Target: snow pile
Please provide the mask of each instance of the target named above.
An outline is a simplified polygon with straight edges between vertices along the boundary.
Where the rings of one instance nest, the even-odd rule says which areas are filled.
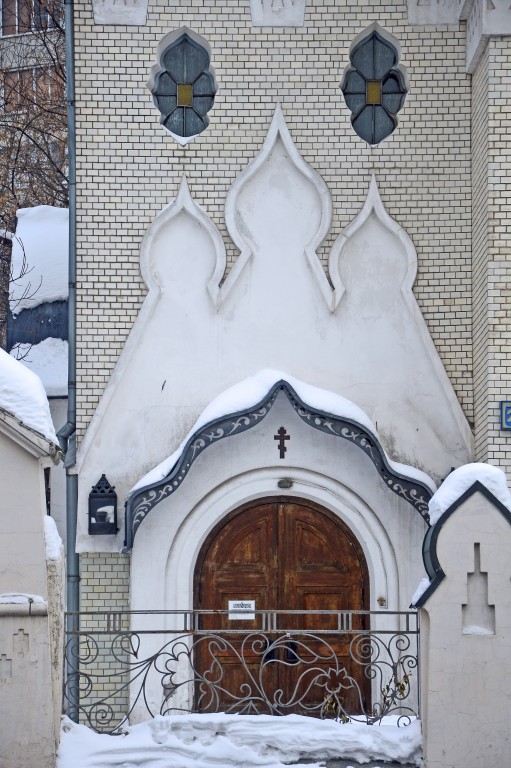
[[[46,602],[41,596],[23,593],[4,593],[0,595],[0,604],[25,604],[36,603],[43,604]]]
[[[24,366],[0,348],[0,409],[7,411],[13,415],[26,426],[41,434],[53,443],[58,444],[50,413],[48,402],[44,388],[39,377]]]
[[[63,552],[63,545],[62,540],[58,532],[54,519],[47,514],[44,518],[45,545],[46,553],[46,560],[57,561],[61,559]]]
[[[68,299],[68,210],[49,206],[38,206],[31,208],[18,209],[17,214],[17,226],[12,248],[12,273],[15,280],[11,285],[11,310],[14,315],[27,308],[31,308],[43,303]]]
[[[377,435],[375,426],[364,411],[351,401],[333,392],[310,385],[285,373],[269,369],[265,369],[226,390],[213,400],[201,414],[178,448],[166,459],[141,478],[131,489],[131,493],[167,477],[179,459],[188,441],[196,432],[209,423],[226,415],[249,410],[262,401],[274,384],[284,379],[294,390],[302,401],[311,409],[348,419],[361,425],[376,437]],[[415,468],[394,462],[386,456],[389,465],[397,472],[416,479],[428,486],[433,493],[436,488],[428,475]]]
[[[425,577],[426,578],[422,578],[411,600],[411,607],[415,606],[419,600],[429,587],[431,583],[429,579]]]
[[[462,466],[453,471],[445,480],[429,502],[430,524],[434,525],[451,505],[459,498],[477,481],[483,485],[505,506],[511,510],[511,497],[504,472],[497,467],[482,463],[471,463]]]
[[[210,768],[283,768],[291,763],[297,768],[298,760],[315,761],[301,768],[321,768],[324,760],[342,758],[364,763],[371,759],[421,765],[422,742],[420,721],[415,721],[405,727],[397,727],[395,718],[387,718],[392,724],[373,726],[357,723],[343,724],[295,715],[276,717],[261,715],[202,714],[158,717],[149,722],[125,728],[122,736],[96,734],[85,726],[75,724],[64,717],[56,768],[106,768],[121,765],[125,768]]]
[[[68,342],[57,338],[48,338],[36,345],[22,344],[11,351],[11,355],[19,359],[24,366],[39,376],[48,396],[59,397],[67,397],[68,363]]]

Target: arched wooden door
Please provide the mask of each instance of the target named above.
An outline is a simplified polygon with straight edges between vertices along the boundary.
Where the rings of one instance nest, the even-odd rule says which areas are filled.
[[[351,531],[328,511],[306,501],[277,497],[253,502],[235,511],[215,528],[201,549],[195,572],[195,608],[202,610],[228,610],[230,601],[254,601],[256,610],[317,611],[330,610],[363,610],[369,607],[369,584],[367,567],[361,547]],[[250,649],[245,648],[245,660],[251,674],[262,683],[267,693],[277,690],[283,690],[283,700],[289,700],[292,688],[296,683],[296,672],[293,668],[293,647],[291,641],[286,652],[288,664],[268,663],[261,674],[258,647],[251,658]],[[229,691],[238,691],[246,680],[246,674],[236,657],[242,640],[240,636],[230,636],[235,651],[218,652],[219,663],[222,668],[222,687]],[[338,629],[337,617],[317,614],[308,616],[285,616],[286,628],[306,631]],[[226,616],[204,616],[201,625],[203,629],[257,629],[261,621],[231,620]],[[367,689],[360,672],[351,669],[347,638],[341,640],[338,634],[327,637],[334,643],[338,657],[350,674],[357,674],[367,697]],[[211,668],[211,659],[206,642],[197,644],[196,661],[198,669],[203,671]],[[226,694],[220,704],[221,709],[236,709],[233,698]],[[198,694],[197,701],[208,701],[208,697]],[[217,705],[212,700],[205,706],[213,708]],[[351,703],[357,710],[357,701]]]

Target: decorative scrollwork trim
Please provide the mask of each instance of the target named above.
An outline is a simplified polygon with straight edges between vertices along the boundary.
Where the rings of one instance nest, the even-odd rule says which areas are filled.
[[[351,419],[310,408],[297,394],[288,382],[282,379],[273,385],[263,400],[251,408],[221,417],[208,423],[190,437],[178,461],[166,477],[137,491],[129,497],[126,503],[126,539],[124,552],[130,551],[138,528],[149,512],[160,502],[174,493],[181,485],[195,460],[206,448],[222,439],[247,431],[263,420],[271,409],[279,393],[283,392],[302,421],[317,430],[347,440],[362,450],[370,459],[388,488],[406,501],[429,523],[428,504],[433,492],[427,485],[414,478],[405,476],[393,469],[377,437],[365,427]]]

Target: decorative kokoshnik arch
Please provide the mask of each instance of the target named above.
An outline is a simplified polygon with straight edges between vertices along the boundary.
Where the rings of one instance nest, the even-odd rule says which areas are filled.
[[[283,392],[291,405],[302,421],[317,430],[347,440],[362,450],[371,460],[388,488],[406,501],[429,523],[428,504],[433,492],[426,483],[401,473],[393,467],[376,436],[366,427],[352,419],[313,408],[306,404],[287,381],[280,379],[269,390],[264,398],[255,405],[243,410],[214,419],[196,430],[187,441],[176,463],[165,477],[131,493],[127,500],[125,515],[126,535],[124,552],[131,551],[137,530],[144,519],[156,505],[174,493],[181,485],[195,460],[206,448],[222,439],[247,431],[262,421],[271,409],[279,393]]]

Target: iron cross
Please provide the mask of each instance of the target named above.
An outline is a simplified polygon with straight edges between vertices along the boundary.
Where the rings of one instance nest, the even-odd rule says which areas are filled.
[[[277,432],[278,433],[274,436],[274,440],[278,440],[279,442],[278,446],[279,450],[279,455],[281,459],[284,459],[287,448],[284,441],[290,440],[290,435],[286,434],[286,430],[284,427],[280,427]]]

